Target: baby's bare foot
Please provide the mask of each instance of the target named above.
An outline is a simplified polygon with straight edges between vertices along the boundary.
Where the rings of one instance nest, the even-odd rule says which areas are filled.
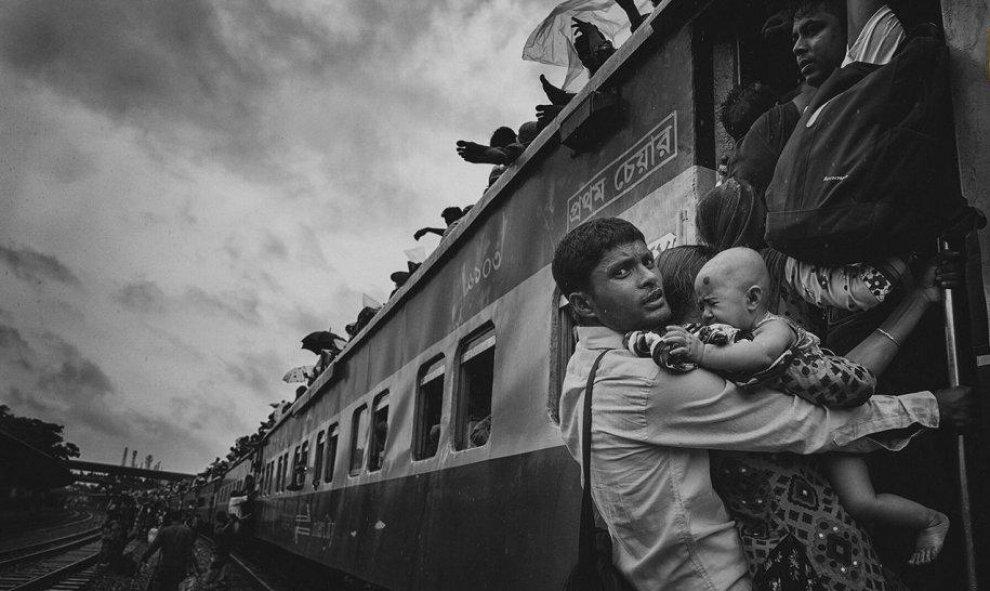
[[[937,557],[942,548],[949,528],[950,522],[946,515],[933,510],[928,527],[921,531],[918,536],[914,553],[908,562],[913,565],[921,565],[930,563]]]

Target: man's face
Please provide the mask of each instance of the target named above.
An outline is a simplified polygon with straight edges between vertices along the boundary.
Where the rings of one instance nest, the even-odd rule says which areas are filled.
[[[670,320],[671,312],[663,295],[661,279],[657,272],[653,255],[642,240],[615,247],[606,253],[591,274],[587,294],[588,307],[601,324],[619,332],[657,328]]]
[[[820,9],[794,18],[792,33],[794,44],[792,49],[803,77],[810,86],[819,87],[835,69],[842,65],[846,49],[846,37],[845,24],[834,14]]]

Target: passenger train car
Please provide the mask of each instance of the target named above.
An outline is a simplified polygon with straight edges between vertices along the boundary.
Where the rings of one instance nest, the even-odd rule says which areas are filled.
[[[224,478],[208,483],[198,492],[197,507],[208,507],[207,520],[252,473],[256,480],[255,536],[288,551],[389,589],[558,589],[575,559],[581,490],[578,467],[566,451],[547,412],[548,395],[557,390],[573,344],[571,321],[549,271],[554,245],[568,230],[593,217],[620,216],[635,223],[655,248],[694,242],[694,201],[716,184],[716,163],[732,144],[714,113],[730,88],[765,65],[750,48],[762,18],[762,2],[666,0],[500,179],[414,275],[271,429],[253,459],[236,464]],[[974,109],[968,100],[987,106],[985,91],[971,88],[987,81],[963,66],[954,73],[957,124],[964,186],[979,206],[976,184],[989,179],[972,158],[985,154],[989,110]],[[971,22],[987,15],[979,1],[944,3],[945,25],[958,41],[955,58],[966,64],[976,53],[964,47],[969,37],[986,34]]]

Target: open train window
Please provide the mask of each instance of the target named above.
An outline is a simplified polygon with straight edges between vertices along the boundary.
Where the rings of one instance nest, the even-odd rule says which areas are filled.
[[[313,482],[314,486],[318,485],[322,474],[324,453],[325,433],[324,431],[320,431],[317,436],[316,441],[316,446],[314,455],[313,472]]]
[[[369,471],[376,471],[382,468],[388,432],[388,419],[389,401],[388,390],[377,396],[374,402],[371,438],[370,454],[368,467]]]
[[[282,456],[277,457],[277,465],[276,469],[275,478],[274,489],[276,493],[281,491],[282,482],[283,466],[283,462],[284,460]]]
[[[493,326],[489,324],[480,331],[470,336],[462,343],[459,364],[455,448],[459,450],[483,446],[488,443],[492,426],[492,400],[494,373],[495,345],[495,331]]]
[[[550,415],[555,421],[559,419],[558,405],[567,365],[577,343],[576,323],[569,303],[566,297],[555,290],[554,299],[554,315],[552,319],[551,361],[553,365],[550,375],[550,389],[548,397],[548,410]]]
[[[421,370],[418,382],[414,431],[414,439],[413,458],[417,460],[433,457],[437,452],[441,431],[441,425],[444,383],[445,359],[441,356],[424,366]]]
[[[338,426],[335,424],[329,427],[327,431],[326,449],[324,479],[325,482],[331,482],[333,478],[336,463],[336,459],[338,444]]]
[[[355,475],[359,473],[363,464],[368,437],[368,409],[367,405],[363,405],[354,412],[352,421],[351,444],[351,456],[349,469],[350,475]]]
[[[289,483],[287,487],[290,490],[296,490],[300,485],[300,476],[305,466],[301,462],[302,458],[301,453],[301,446],[296,446],[293,455],[290,476],[288,479]]]

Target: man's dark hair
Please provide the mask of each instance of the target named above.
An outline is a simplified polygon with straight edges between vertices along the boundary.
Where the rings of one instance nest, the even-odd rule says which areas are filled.
[[[835,15],[839,20],[843,27],[845,27],[847,14],[846,7],[846,0],[793,0],[790,7],[794,18],[803,17],[820,10]]]
[[[566,234],[557,245],[552,264],[552,274],[559,290],[564,296],[587,287],[591,273],[608,251],[618,246],[638,241],[646,241],[641,231],[629,222],[618,218],[607,218],[586,221]]]
[[[662,278],[664,294],[671,311],[671,318],[674,323],[682,323],[689,312],[697,306],[694,291],[694,281],[701,269],[716,253],[715,249],[704,245],[685,245],[668,249],[660,253],[657,259],[657,268]]]
[[[181,513],[176,510],[167,510],[165,517],[165,523],[170,523],[177,522],[181,521]]]
[[[758,118],[776,104],[779,98],[770,86],[759,82],[751,82],[747,84],[736,86],[730,90],[721,106],[719,115],[724,128],[735,141],[739,142]]]
[[[515,131],[508,127],[503,126],[494,131],[490,139],[489,145],[492,147],[505,147],[516,142],[517,138]]]
[[[442,211],[441,216],[448,226],[459,220],[467,212],[459,207],[451,206],[452,207],[447,207]]]

